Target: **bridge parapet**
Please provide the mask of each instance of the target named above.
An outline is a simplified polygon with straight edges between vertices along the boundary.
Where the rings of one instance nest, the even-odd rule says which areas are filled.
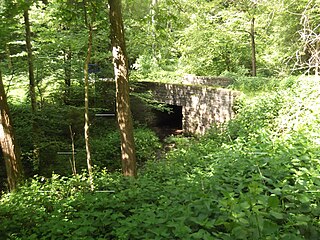
[[[203,76],[185,75],[182,81],[183,84],[202,85],[211,86],[215,86],[226,87],[232,84],[232,79],[225,77],[217,77]]]

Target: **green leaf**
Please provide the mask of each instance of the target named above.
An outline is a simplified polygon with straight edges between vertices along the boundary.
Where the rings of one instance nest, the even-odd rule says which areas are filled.
[[[282,235],[281,235],[280,239],[285,240],[303,240],[306,239],[301,236],[295,235],[297,234],[290,233],[286,233]]]
[[[277,195],[281,195],[282,192],[280,188],[276,188],[271,190],[270,191],[270,192]]]
[[[210,240],[212,239],[212,235],[203,229],[200,229],[200,230],[192,234],[191,233],[192,240],[193,238],[196,239]]]
[[[268,199],[268,207],[275,208],[279,206],[280,202],[277,196],[270,196]]]
[[[240,204],[241,208],[244,209],[249,209],[250,208],[250,204],[246,201],[245,201],[241,203]]]
[[[298,200],[302,203],[306,203],[310,202],[310,200],[306,194],[302,194],[298,195]]]
[[[249,231],[248,233],[247,229],[243,228],[243,226],[238,226],[232,229],[232,234],[235,239],[248,239],[248,235]]]
[[[280,219],[284,219],[284,214],[279,212],[274,211],[270,211],[270,214],[277,219],[282,220]]]
[[[279,228],[278,224],[275,223],[269,220],[264,220],[263,225],[263,231],[266,235],[270,235],[278,231],[279,229]]]
[[[295,216],[295,220],[297,225],[303,226],[307,226],[308,224],[309,221],[310,223],[311,219],[309,216],[302,214],[299,215]]]

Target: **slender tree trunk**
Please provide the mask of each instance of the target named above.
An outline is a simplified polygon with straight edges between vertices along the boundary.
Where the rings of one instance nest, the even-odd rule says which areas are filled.
[[[254,16],[251,20],[251,29],[250,33],[251,39],[252,57],[252,76],[254,76],[255,77],[257,73],[256,66],[256,52],[255,35],[255,20]]]
[[[13,64],[11,56],[10,48],[7,44],[6,46],[6,53],[8,65],[8,69],[12,72],[13,66]]]
[[[315,63],[315,76],[317,76],[318,78],[319,74],[319,69],[320,65],[319,67],[320,59],[320,44],[318,40],[316,43],[316,44],[314,56],[315,60],[314,59]]]
[[[156,14],[155,9],[158,2],[158,0],[152,0],[151,7],[151,21],[152,27],[154,27],[156,23],[155,16],[155,12]]]
[[[11,78],[8,83],[6,87],[5,91],[8,92],[10,88],[12,80],[13,80],[15,70],[14,69],[14,65],[11,57],[11,53],[10,48],[8,44],[6,44],[6,54],[8,65],[7,65],[9,72],[10,70]]]
[[[114,69],[116,84],[116,96],[117,118],[120,131],[121,141],[121,147],[122,169],[124,175],[135,177],[137,173],[136,168],[136,162],[135,147],[133,131],[133,124],[130,106],[129,91],[128,66],[128,62],[125,45],[124,30],[121,8],[121,0],[108,0],[110,8],[109,16],[111,25],[111,38]]]
[[[33,57],[31,41],[31,34],[29,16],[29,11],[30,10],[26,9],[24,11],[24,20],[26,35],[26,46],[28,63],[29,79],[29,91],[33,113],[35,113],[37,108],[36,95],[35,86],[36,86],[34,74]]]
[[[71,60],[72,56],[70,47],[68,47],[67,50],[64,50],[64,77],[65,83],[64,98],[64,102],[67,106],[70,102],[71,86]]]
[[[36,162],[35,168],[37,169],[40,165],[40,157],[39,159],[40,151],[38,145],[38,133],[39,129],[37,124],[35,120],[35,115],[37,110],[36,89],[36,85],[34,73],[33,57],[31,41],[31,34],[29,16],[29,10],[27,7],[24,11],[24,21],[26,36],[26,42],[27,58],[28,62],[29,82],[29,93],[31,102],[32,112],[32,118],[33,116],[32,123],[33,145],[33,157],[35,164]]]
[[[156,57],[156,26],[156,11],[155,11],[158,1],[159,0],[152,0],[151,7],[151,34],[153,38],[152,41],[152,49],[153,57]]]
[[[88,30],[89,30],[88,35],[89,33],[88,40],[88,46],[86,59],[84,67],[85,90],[85,123],[84,128],[85,140],[86,148],[87,164],[90,181],[91,189],[93,190],[92,168],[92,164],[90,148],[89,137],[89,77],[88,66],[90,62],[91,55],[92,49],[92,38],[93,30],[91,25],[89,23]]]
[[[9,109],[6,96],[2,79],[1,69],[0,71],[0,143],[3,157],[5,161],[7,176],[9,190],[11,191],[15,190],[18,184],[23,178],[22,167],[20,156],[20,150],[17,144],[14,133],[10,116]]]
[[[72,154],[72,159],[70,159],[70,162],[73,175],[75,176],[77,175],[76,166],[75,151],[74,137],[75,133],[73,132],[72,127],[73,126],[69,125],[70,136],[71,138]]]

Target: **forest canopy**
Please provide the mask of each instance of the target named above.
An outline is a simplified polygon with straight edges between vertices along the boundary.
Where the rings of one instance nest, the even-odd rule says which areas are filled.
[[[274,76],[305,73],[318,74],[319,57],[318,40],[319,4],[316,0],[286,1],[243,0],[239,1],[227,0],[196,1],[192,0],[169,0],[137,1],[125,0],[123,4],[123,14],[129,62],[132,79],[150,79],[173,78],[186,74],[218,76],[232,73],[252,75],[252,48],[255,47],[256,59],[256,71],[259,76]],[[29,1],[8,1],[2,0],[0,8],[2,33],[0,40],[1,63],[6,74],[26,72],[26,52],[24,42],[23,9],[29,7],[35,70],[38,83],[50,77],[52,82],[59,82],[68,73],[72,79],[79,79],[86,46],[86,21],[91,21],[94,27],[93,52],[91,62],[102,77],[113,77],[109,37],[110,33],[106,1],[77,1],[73,0]],[[65,73],[66,68],[71,68]]]

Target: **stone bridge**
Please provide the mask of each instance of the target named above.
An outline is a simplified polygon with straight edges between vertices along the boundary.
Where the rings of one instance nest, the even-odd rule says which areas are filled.
[[[149,82],[142,82],[138,92],[151,91],[153,98],[160,103],[165,103],[174,110],[166,116],[163,114],[157,115],[159,119],[155,121],[163,122],[161,118],[166,118],[166,121],[179,121],[176,126],[180,126],[184,133],[189,134],[197,134],[202,135],[211,127],[215,124],[220,124],[225,122],[234,117],[233,107],[235,100],[240,94],[240,92],[222,88],[231,84],[231,80],[226,78],[200,77],[188,76],[183,79],[182,84],[172,84]],[[132,101],[133,117],[137,116],[141,118],[148,118],[145,114],[147,110],[137,106],[135,100]]]

